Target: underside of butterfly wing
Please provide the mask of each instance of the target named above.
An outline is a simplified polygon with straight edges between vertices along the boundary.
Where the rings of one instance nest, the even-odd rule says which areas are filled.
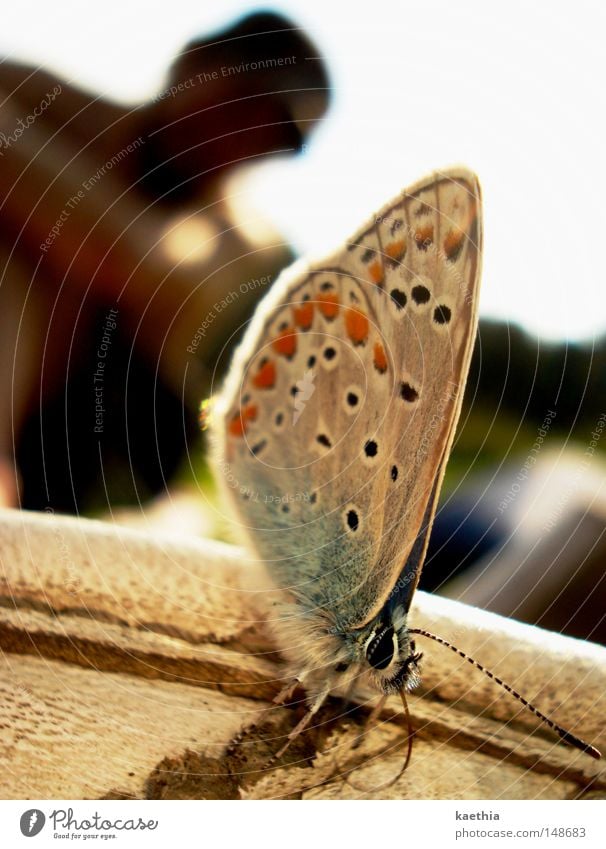
[[[474,175],[462,168],[433,175],[405,192],[376,215],[349,243],[329,258],[310,263],[298,263],[282,275],[260,305],[240,347],[213,412],[215,459],[242,529],[277,584],[290,592],[309,611],[320,609],[340,630],[361,627],[379,612],[396,588],[398,599],[408,605],[422,567],[426,543],[461,402],[475,332],[481,244],[479,185]]]

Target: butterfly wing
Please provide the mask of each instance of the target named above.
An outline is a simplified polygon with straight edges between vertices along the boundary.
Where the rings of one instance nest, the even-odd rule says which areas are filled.
[[[241,526],[277,584],[291,592],[306,609],[322,608],[339,628],[355,628],[367,623],[382,607],[404,575],[407,589],[398,588],[398,597],[409,601],[418,579],[459,411],[475,333],[481,245],[480,192],[476,177],[465,169],[453,169],[419,182],[384,208],[343,248],[321,261],[296,264],[281,276],[261,304],[234,359],[228,378],[213,410],[215,460]]]

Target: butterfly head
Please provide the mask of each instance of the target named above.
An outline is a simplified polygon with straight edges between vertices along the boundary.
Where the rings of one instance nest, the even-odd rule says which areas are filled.
[[[383,614],[375,619],[371,625],[364,630],[363,648],[364,652],[364,661],[377,686],[386,694],[395,693],[402,689],[411,690],[420,683],[419,663],[422,655],[416,651],[414,640],[410,636],[405,621],[399,622],[397,617],[387,617]]]
[[[420,684],[420,674],[419,663],[423,655],[416,651],[416,646],[406,625],[406,616],[385,609],[365,627],[340,634],[350,663],[338,663],[334,672],[351,674],[353,667],[367,673],[378,689],[385,694],[393,694],[403,689],[408,691]]]

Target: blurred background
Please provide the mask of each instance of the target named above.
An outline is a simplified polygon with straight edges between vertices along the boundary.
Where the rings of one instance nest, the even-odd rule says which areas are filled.
[[[184,0],[163,4],[105,2],[94,10],[73,1],[50,7],[40,1],[13,4],[2,13],[0,77],[0,503],[30,509],[98,516],[155,529],[226,537],[197,424],[197,405],[220,377],[255,305],[282,268],[301,252],[329,250],[398,190],[433,169],[461,162],[476,170],[483,184],[486,234],[480,327],[462,417],[423,576],[423,587],[571,635],[605,642],[606,486],[606,303],[602,255],[606,174],[603,163],[606,12],[597,3],[553,4],[547,9],[521,4],[376,2],[370,7],[292,0],[261,7],[229,0],[213,7]]]

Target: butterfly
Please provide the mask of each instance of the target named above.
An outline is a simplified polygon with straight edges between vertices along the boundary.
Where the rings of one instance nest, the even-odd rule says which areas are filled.
[[[292,684],[299,683],[308,691],[310,709],[289,738],[299,734],[332,690],[367,675],[382,695],[408,692],[421,680],[414,636],[421,634],[451,647],[447,641],[408,625],[408,614],[422,568],[437,502],[458,419],[476,331],[482,251],[482,201],[478,178],[462,166],[433,174],[402,192],[332,255],[313,261],[299,261],[282,274],[260,303],[234,358],[222,392],[212,401],[211,431],[215,465],[221,469],[220,480],[251,550],[265,563],[269,576],[282,595],[276,628],[281,649],[291,664]],[[593,749],[529,706],[568,742]]]

